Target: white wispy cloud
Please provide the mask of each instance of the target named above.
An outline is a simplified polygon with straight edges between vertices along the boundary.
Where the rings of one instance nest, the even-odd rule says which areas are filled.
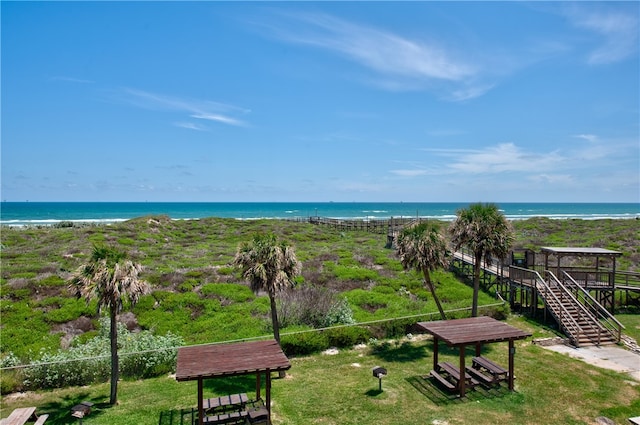
[[[599,138],[595,135],[591,134],[579,134],[572,136],[579,139],[585,140],[592,143],[596,142],[598,139]]]
[[[244,115],[250,112],[250,110],[223,103],[205,100],[199,100],[179,98],[130,88],[125,88],[118,93],[117,97],[121,100],[135,106],[146,109],[157,110],[170,110],[187,113],[192,118],[202,119],[210,121],[214,121],[233,126],[247,126],[246,122],[234,116],[240,114]],[[201,130],[205,128],[194,124],[190,126],[181,125],[182,127],[197,130]]]
[[[231,125],[237,126],[241,126],[246,125],[241,120],[235,119],[225,115],[210,113],[201,113],[199,114],[194,114],[190,116],[193,118],[202,119],[211,121],[215,121]]]
[[[190,122],[175,122],[174,124],[175,126],[187,129],[199,131],[208,131],[209,129],[205,126]]]
[[[415,177],[424,175],[428,174],[428,170],[418,169],[398,169],[394,170],[390,170],[390,173],[400,176],[405,177]]]
[[[466,59],[463,53],[455,51],[449,46],[435,40],[412,38],[387,30],[352,22],[324,13],[309,13],[287,14],[281,13],[285,20],[277,23],[263,24],[273,36],[285,42],[316,47],[339,55],[355,63],[372,72],[372,76],[359,79],[384,90],[397,91],[434,89],[433,84],[438,82],[456,85],[464,83],[465,87],[446,97],[452,100],[464,100],[480,96],[490,89],[491,85],[484,84],[476,86],[474,80],[480,71],[477,65]]]
[[[540,183],[551,184],[561,184],[565,185],[570,184],[574,182],[574,178],[569,174],[537,174],[535,175],[531,175],[528,180]]]
[[[422,176],[447,176],[474,181],[480,178],[495,180],[495,185],[504,183],[503,174],[508,173],[518,174],[519,178],[538,183],[552,183],[568,187],[572,184],[577,184],[579,178],[583,183],[591,180],[596,181],[609,178],[612,173],[623,173],[627,170],[633,170],[634,177],[627,179],[637,186],[639,179],[637,170],[640,165],[640,148],[635,140],[619,140],[602,137],[590,133],[571,136],[588,142],[573,146],[565,144],[563,148],[547,151],[540,151],[510,143],[491,145],[476,149],[434,148],[421,149],[429,155],[423,159],[424,163],[429,163],[429,168],[422,166],[413,159],[409,167],[389,170],[390,174],[407,178],[418,178]],[[596,176],[593,170],[607,170],[603,176]]]
[[[504,143],[493,146],[489,146],[482,149],[466,150],[449,150],[443,149],[435,151],[441,155],[448,156],[454,160],[446,166],[455,171],[475,174],[486,173],[521,172],[547,170],[552,169],[564,159],[558,152],[538,153],[526,151],[512,143]]]
[[[588,63],[593,64],[607,64],[623,60],[638,53],[639,47],[639,23],[637,2],[631,2],[623,4],[598,4],[586,3],[585,5],[573,3],[564,9],[565,15],[574,26],[588,30],[600,37],[600,43],[588,54]]]
[[[413,40],[398,35],[391,32],[349,22],[327,14],[314,13],[291,15],[290,16],[307,24],[306,31],[290,31],[279,29],[277,34],[288,42],[306,44],[341,53],[348,58],[381,73],[449,80],[461,80],[475,74],[473,66],[455,58],[443,47],[433,42]]]

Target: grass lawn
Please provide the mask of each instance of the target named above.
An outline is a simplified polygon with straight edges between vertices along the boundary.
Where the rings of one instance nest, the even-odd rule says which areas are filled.
[[[640,343],[640,314],[616,314],[616,319],[625,326],[623,333],[633,338]]]
[[[422,379],[431,369],[433,346],[431,337],[417,336],[410,340],[384,342],[343,351],[335,355],[318,355],[291,359],[292,367],[285,379],[274,379],[272,393],[274,424],[422,424],[593,424],[596,417],[605,416],[620,424],[625,424],[628,417],[640,415],[640,383],[634,382],[626,375],[598,368],[532,344],[530,339],[516,342],[516,392],[510,393],[504,384],[497,389],[478,389],[469,391],[466,398],[462,400],[443,392],[429,379]],[[119,406],[107,406],[109,391],[108,384],[33,393],[20,397],[11,396],[2,398],[1,416],[6,417],[13,408],[31,405],[38,407],[38,412],[51,414],[48,424],[70,424],[78,422],[69,415],[70,407],[84,400],[95,402],[94,412],[83,421],[85,425],[116,424],[158,424],[163,413],[196,405],[196,382],[177,383],[171,376],[139,381],[122,381],[119,387]],[[205,394],[220,394],[242,391],[252,394],[253,378],[214,380],[205,382]],[[551,336],[550,332],[521,317],[513,316],[508,323],[532,332],[535,338]],[[507,365],[507,343],[486,345],[483,354],[500,363]],[[370,374],[373,366],[384,366],[390,374],[383,379],[382,391],[378,391],[378,380]],[[457,361],[457,352],[440,345],[442,360]]]

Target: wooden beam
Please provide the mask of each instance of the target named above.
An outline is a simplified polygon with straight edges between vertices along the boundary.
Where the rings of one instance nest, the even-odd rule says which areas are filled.
[[[203,425],[204,421],[203,397],[203,378],[201,377],[197,379],[198,403],[198,424]]]
[[[512,391],[514,390],[514,367],[515,347],[514,342],[513,340],[509,340],[509,362],[508,367],[509,371],[508,378],[508,382],[509,390]]]
[[[436,370],[437,370],[438,358],[438,352],[439,338],[436,336],[434,336],[434,346],[433,365],[433,369]]]
[[[260,400],[261,396],[260,394],[261,390],[261,374],[262,373],[258,372],[256,374],[256,400]]]
[[[460,365],[459,364],[460,371],[460,375],[459,386],[460,398],[465,397],[466,382],[465,371],[465,357],[466,347],[467,346],[463,345],[459,347],[459,359]]]
[[[271,370],[267,369],[266,374],[266,402],[265,400],[267,410],[269,415],[269,424],[271,424]]]

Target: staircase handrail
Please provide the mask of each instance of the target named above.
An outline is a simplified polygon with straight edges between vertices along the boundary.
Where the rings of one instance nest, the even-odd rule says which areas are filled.
[[[585,302],[579,302],[584,306],[594,312],[596,320],[604,326],[611,334],[615,336],[617,342],[621,342],[622,330],[626,327],[621,323],[605,308],[596,300],[591,295],[591,294],[575,281],[575,280],[568,272],[563,270],[562,272],[564,277],[569,281],[571,288],[575,290]]]
[[[562,292],[562,294],[572,301],[573,305],[577,308],[578,319],[581,319],[587,322],[591,330],[595,331],[597,335],[596,345],[600,345],[603,331],[608,332],[608,330],[604,329],[597,318],[588,310],[584,304],[580,302],[574,294],[556,277],[554,273],[550,271],[546,271],[546,272]]]
[[[569,312],[561,301],[553,292],[547,283],[537,271],[515,266],[510,266],[509,270],[516,270],[524,275],[525,274],[532,275],[535,282],[535,286],[539,293],[541,293],[546,305],[550,312],[561,326],[565,328],[570,337],[574,340],[575,345],[579,347],[579,338],[582,331],[580,326]],[[549,308],[549,299],[555,300],[560,311],[556,312],[553,308]]]

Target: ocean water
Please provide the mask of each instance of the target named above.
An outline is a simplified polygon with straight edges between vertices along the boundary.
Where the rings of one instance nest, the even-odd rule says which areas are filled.
[[[173,219],[195,219],[209,217],[217,217],[243,219],[269,218],[274,219],[305,218],[313,216],[348,219],[386,219],[392,217],[417,217],[450,220],[455,219],[457,209],[468,207],[469,203],[334,202],[276,202],[272,203],[230,202],[209,203],[159,202],[1,202],[0,206],[0,225],[18,226],[33,225],[50,225],[62,221],[104,223],[112,223],[149,215],[166,215]],[[603,218],[626,219],[640,217],[640,203],[497,203],[499,207],[508,219],[517,220],[540,216],[555,219],[599,219]]]

